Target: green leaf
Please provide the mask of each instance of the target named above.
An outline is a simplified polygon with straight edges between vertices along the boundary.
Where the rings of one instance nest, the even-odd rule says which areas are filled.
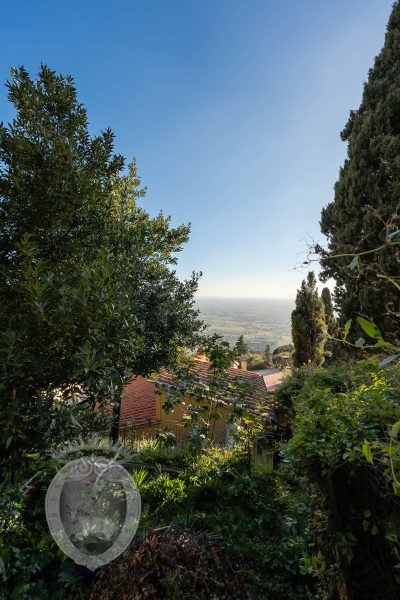
[[[361,347],[365,345],[366,341],[364,338],[361,337],[357,339],[355,343],[356,346]]]
[[[349,319],[346,323],[344,327],[344,339],[346,339],[350,331],[350,330],[352,323],[352,319]]]
[[[390,431],[390,436],[393,438],[397,438],[398,433],[400,429],[400,421],[397,421],[392,427]]]
[[[393,344],[382,339],[377,342],[377,347],[394,348]]]
[[[357,320],[357,321],[365,333],[370,337],[374,339],[383,341],[383,338],[381,333],[378,327],[372,322],[358,315]]]
[[[357,267],[359,266],[359,260],[358,256],[355,256],[350,263],[349,266],[350,269],[353,270]]]
[[[373,456],[370,444],[368,443],[370,442],[364,442],[364,444],[362,446],[362,451],[368,462],[372,464],[373,462]]]
[[[70,415],[70,417],[71,423],[75,426],[82,428],[81,427],[81,426],[73,414],[72,412]]]

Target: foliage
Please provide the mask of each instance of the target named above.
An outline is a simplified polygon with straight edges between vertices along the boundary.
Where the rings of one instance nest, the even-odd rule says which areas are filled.
[[[298,367],[310,363],[320,367],[324,359],[325,321],[324,304],[318,295],[315,276],[313,272],[308,272],[307,280],[303,280],[301,287],[297,292],[295,309],[292,313],[292,335],[294,346],[294,366]]]
[[[126,445],[135,462],[139,464],[143,463],[147,465],[150,464],[159,467],[164,467],[176,469],[180,469],[185,467],[188,461],[193,459],[187,448],[176,447],[172,447],[159,442],[158,438],[150,437],[126,441]]]
[[[244,340],[244,336],[240,335],[236,343],[235,348],[239,356],[244,356],[248,353],[249,349],[247,345]]]
[[[316,379],[309,381],[303,376],[304,383],[299,382],[297,395],[294,401],[295,418],[293,423],[294,435],[287,445],[285,453],[298,473],[306,476],[311,484],[317,484],[325,499],[326,506],[330,513],[330,525],[326,532],[326,554],[337,552],[343,576],[349,593],[357,594],[386,586],[388,597],[397,597],[400,583],[395,575],[399,561],[400,541],[393,531],[393,524],[400,508],[400,498],[396,497],[400,489],[397,484],[398,453],[397,440],[392,437],[400,418],[399,383],[400,367],[396,365],[381,369],[375,361],[362,361],[352,368],[343,367],[340,375],[334,367],[319,372]],[[363,565],[368,560],[375,577],[374,582],[364,582]]]
[[[9,278],[18,309],[14,305],[12,314],[8,313],[10,306],[3,303],[3,318],[2,351],[0,360],[1,420],[1,446],[2,468],[16,476],[19,468],[23,467],[24,452],[30,452],[43,447],[43,442],[52,437],[56,440],[55,434],[60,424],[54,425],[53,420],[71,410],[70,404],[74,396],[79,397],[83,390],[90,396],[100,399],[107,389],[112,393],[116,385],[114,359],[122,363],[137,344],[134,339],[129,343],[129,338],[137,328],[136,318],[127,310],[129,305],[121,291],[119,283],[112,278],[112,268],[104,256],[84,270],[75,285],[66,285],[66,280],[48,272],[40,259],[36,260],[35,252],[27,241],[23,249],[26,260],[20,280],[11,284],[11,272]],[[123,333],[126,339],[111,349],[113,339]],[[118,325],[121,314],[125,317],[124,324]],[[60,406],[63,401],[65,409],[63,413]]]
[[[143,513],[140,526],[140,533],[172,524],[189,527],[195,532],[208,531],[223,536],[231,563],[235,569],[235,576],[241,583],[241,593],[230,597],[267,597],[273,599],[294,599],[315,598],[315,570],[305,566],[307,560],[311,561],[312,534],[308,525],[311,514],[310,500],[304,489],[296,482],[265,473],[258,475],[249,473],[247,460],[240,449],[228,451],[210,448],[195,456],[184,452],[179,460],[181,466],[177,473],[151,471],[141,486]],[[143,456],[138,445],[137,459],[148,457],[147,444],[142,444]],[[116,568],[127,560],[126,555],[117,561]]]
[[[315,368],[309,365],[306,365],[293,371],[290,376],[286,377],[277,389],[275,393],[275,400],[280,408],[285,408],[292,409],[294,402],[303,388],[309,377],[315,372]]]
[[[329,288],[323,287],[321,294],[321,298],[324,304],[325,312],[325,319],[327,332],[330,336],[335,335],[336,329],[336,320],[334,314],[334,310],[331,295]]]
[[[289,445],[305,461],[311,470],[315,464],[319,475],[325,475],[331,472],[341,464],[344,459],[353,462],[363,460],[362,445],[363,441],[382,437],[387,431],[388,426],[396,421],[396,409],[393,405],[393,392],[391,377],[378,369],[375,363],[371,363],[368,369],[359,367],[359,372],[353,373],[355,387],[346,392],[333,389],[328,384],[329,378],[324,378],[304,386],[295,403],[296,418],[294,424],[295,434]],[[336,376],[336,368],[331,366],[330,371],[339,390],[343,390],[343,379]],[[314,428],[318,421],[318,429]],[[343,369],[343,376],[347,371]],[[358,379],[359,385],[355,384]]]
[[[77,567],[56,545],[48,529],[44,510],[46,490],[52,476],[53,467],[49,460],[31,459],[35,467],[37,476],[26,494],[21,493],[20,486],[10,484],[3,489],[0,500],[0,598],[7,600],[23,600],[27,598],[34,600],[46,600],[50,598],[57,600],[83,600],[86,596],[85,590],[90,582],[89,572],[85,569]]]
[[[306,365],[293,371],[289,376],[284,379],[282,383],[275,392],[275,399],[276,409],[280,416],[280,426],[276,436],[287,441],[292,435],[292,423],[295,413],[295,405],[298,398],[307,398],[309,393],[316,387],[330,388],[334,393],[346,391],[351,384],[350,366],[347,362],[342,364],[335,364],[323,369],[317,368],[311,365]]]
[[[247,369],[250,370],[262,370],[266,368],[266,362],[264,354],[259,352],[255,352],[249,351],[247,355],[246,354],[247,365]]]
[[[258,389],[239,375],[235,378],[228,370],[237,357],[237,350],[232,350],[223,343],[217,334],[203,340],[203,345],[209,361],[207,365],[207,376],[198,373],[190,357],[175,370],[172,385],[165,389],[165,402],[162,409],[168,413],[172,411],[178,404],[184,409],[182,421],[188,432],[186,438],[191,449],[195,452],[199,452],[210,445],[214,439],[215,429],[219,420],[222,416],[223,407],[229,410],[229,422],[232,426],[232,435],[236,431],[240,432],[240,437],[248,448],[253,447],[265,429],[271,430],[271,417],[267,399]]]
[[[363,315],[375,322],[388,340],[398,328],[400,302],[398,280],[399,265],[398,250],[398,215],[400,183],[399,166],[400,149],[398,96],[399,91],[400,65],[398,59],[400,48],[400,2],[396,1],[393,6],[383,48],[376,58],[374,65],[370,70],[359,109],[351,111],[349,119],[341,135],[342,139],[348,143],[348,154],[336,184],[334,201],[323,209],[321,217],[321,230],[328,238],[328,250],[317,247],[325,278],[334,277],[337,283],[335,299],[343,323],[358,314]],[[397,288],[392,284],[397,281]]]
[[[158,600],[164,598],[178,598],[190,600],[194,598],[204,599],[209,598],[237,598],[242,591],[242,582],[235,577],[235,573],[227,555],[225,546],[221,537],[210,532],[199,532],[183,526],[169,525],[154,531],[150,531],[141,538],[136,539],[124,559],[106,568],[95,575],[89,600],[128,600],[134,598],[145,598],[149,600]]]
[[[175,446],[176,444],[176,437],[174,433],[168,430],[168,428],[159,428],[161,429],[157,429],[157,444],[165,448],[171,448]]]
[[[273,363],[272,356],[271,348],[269,344],[267,344],[265,348],[264,353],[266,367],[267,369],[273,367]]]
[[[298,482],[289,481],[271,474],[250,474],[245,456],[240,449],[230,451],[211,448],[195,456],[184,451],[172,458],[175,470],[166,473],[161,467],[148,470],[136,469],[132,473],[140,488],[143,511],[139,535],[173,523],[190,528],[192,532],[211,531],[216,535],[222,535],[227,547],[227,558],[234,567],[233,577],[240,582],[240,591],[230,597],[266,597],[277,600],[285,598],[292,599],[315,598],[315,582],[316,568],[312,553],[313,534],[309,527],[312,509],[308,495]],[[21,495],[16,486],[9,486],[7,495],[2,498],[4,519],[1,530],[0,541],[1,555],[4,561],[3,586],[7,598],[86,598],[92,579],[86,570],[78,567],[57,550],[47,529],[44,514],[44,495],[53,469],[42,461],[37,467],[43,470],[38,486],[31,490],[26,498]],[[149,462],[154,465],[167,461],[154,440],[136,442],[134,461]],[[137,546],[135,541],[132,548],[104,569],[111,569],[111,577],[130,561]],[[177,590],[173,580],[165,581],[167,595],[174,592],[176,597],[184,597],[185,574],[190,565],[181,570],[183,588]],[[219,565],[209,566],[210,573],[217,572]]]
[[[43,65],[36,80],[32,80],[24,69],[12,69],[12,80],[7,84],[9,99],[16,109],[16,116],[8,126],[0,125],[0,410],[1,416],[0,453],[1,467],[7,477],[16,478],[24,460],[24,453],[41,446],[58,412],[50,410],[56,399],[70,405],[78,394],[93,405],[95,400],[118,399],[124,381],[134,373],[145,373],[174,363],[179,347],[193,344],[201,324],[193,307],[193,295],[197,285],[196,274],[187,282],[179,281],[171,267],[176,261],[176,254],[188,238],[189,227],[170,228],[170,219],[160,215],[152,219],[137,203],[144,195],[134,162],[124,171],[124,158],[113,152],[113,133],[108,129],[98,136],[89,136],[86,110],[78,101],[72,78],[58,75]]]
[[[344,359],[348,349],[344,347],[337,339],[339,327],[334,313],[334,309],[330,289],[324,286],[321,293],[321,298],[324,303],[325,311],[326,335],[327,333],[324,349],[325,360],[324,361],[325,365],[334,363],[339,359]]]
[[[248,370],[261,370],[273,368],[274,365],[272,352],[269,344],[267,344],[265,348],[264,352],[258,352],[248,351],[246,355],[247,362],[247,366]]]
[[[285,344],[287,345],[279,346],[273,350],[273,357],[280,354],[287,353],[292,353],[294,349],[294,348],[293,344]]]

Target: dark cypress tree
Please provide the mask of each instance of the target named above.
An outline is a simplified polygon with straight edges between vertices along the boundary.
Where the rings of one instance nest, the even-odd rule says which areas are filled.
[[[273,367],[272,354],[271,349],[269,344],[267,344],[264,351],[264,355],[265,359],[266,367],[269,368]]]
[[[321,293],[321,298],[324,304],[325,312],[325,319],[327,330],[330,335],[334,335],[336,327],[336,320],[334,314],[334,309],[330,291],[328,287],[324,287]]]
[[[240,335],[236,343],[235,347],[237,351],[240,356],[243,356],[247,354],[249,350],[247,345],[244,340],[244,336]]]
[[[300,288],[297,292],[296,301],[296,307],[292,314],[292,336],[294,347],[293,363],[295,367],[299,367],[305,364],[310,363],[319,366],[323,363],[324,357],[325,319],[324,302],[319,298],[314,272],[308,272],[307,280],[303,280]]]
[[[387,279],[376,277],[378,271],[389,276],[398,274],[400,264],[396,258],[396,247],[387,243],[381,251],[363,255],[359,260],[359,267],[353,262],[353,269],[348,268],[352,257],[328,258],[341,253],[359,253],[375,249],[385,243],[387,235],[384,224],[389,222],[398,211],[400,199],[400,1],[396,0],[387,28],[384,46],[370,70],[359,109],[351,111],[349,119],[341,134],[342,140],[348,142],[348,154],[336,184],[334,200],[323,209],[321,219],[321,230],[328,238],[328,252],[321,251],[324,281],[332,276],[336,281],[335,298],[342,322],[360,313],[374,321],[386,335],[396,331],[396,319],[392,316],[400,312],[400,297],[397,290]]]

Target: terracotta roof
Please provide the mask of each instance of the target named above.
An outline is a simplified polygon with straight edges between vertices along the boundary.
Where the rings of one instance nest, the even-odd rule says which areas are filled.
[[[136,425],[143,425],[156,420],[156,390],[155,383],[141,376],[136,376],[124,388],[121,405],[121,409],[120,428],[124,427],[129,420]]]
[[[255,391],[254,395],[250,392],[247,398],[247,405],[253,405],[265,398],[269,405],[269,400],[266,395],[267,390],[265,382],[263,377],[254,371],[245,370],[232,367],[232,368],[227,369],[227,375],[233,379],[239,378],[242,381],[250,384]],[[208,379],[208,372],[210,364],[208,361],[203,361],[198,359],[194,359],[193,366],[196,375],[200,384],[202,383],[206,383]],[[171,371],[163,370],[157,375],[156,382],[160,387],[175,386],[174,374]]]
[[[166,387],[175,384],[173,371],[162,370],[158,375],[155,381],[139,376],[135,377],[125,386],[122,398],[121,407],[120,429],[124,428],[129,422],[137,426],[146,425],[156,421],[156,407],[157,387]],[[243,381],[251,384],[255,391],[254,395],[250,393],[247,399],[247,405],[253,405],[263,397],[269,402],[266,396],[266,391],[273,391],[281,382],[282,372],[279,368],[261,372],[245,370],[231,367],[226,371],[231,378],[238,378]],[[208,377],[209,362],[195,359],[193,365],[199,382],[206,382]]]

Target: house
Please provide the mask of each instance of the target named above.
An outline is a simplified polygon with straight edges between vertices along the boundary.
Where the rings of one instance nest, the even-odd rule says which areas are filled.
[[[282,383],[284,375],[282,369],[278,368],[270,368],[272,369],[260,370],[254,372],[263,377],[266,389],[269,394],[275,392],[276,388]]]
[[[133,377],[131,381],[125,386],[123,393],[121,402],[120,423],[120,429],[124,429],[128,426],[138,429],[150,427],[155,424],[157,420],[156,415],[156,391],[155,382],[147,378],[138,375]]]
[[[182,404],[177,404],[171,412],[167,412],[164,406],[169,391],[178,387],[174,373],[163,369],[154,379],[136,376],[125,387],[122,397],[120,427],[123,436],[134,429],[136,437],[157,435],[157,430],[164,429],[172,432],[178,440],[182,440],[187,434],[187,430],[184,426],[183,419],[185,408]],[[245,403],[249,412],[257,412],[260,402],[264,403],[272,418],[276,419],[274,408],[273,392],[282,380],[282,371],[276,369],[260,372],[247,370],[246,361],[241,361],[240,368],[236,364],[227,370],[227,376],[245,383],[249,384],[249,391],[245,398]],[[232,400],[228,397],[220,403],[218,410],[221,416],[213,423],[213,438],[216,443],[225,444],[228,436],[227,429],[228,418],[232,408]],[[210,364],[204,354],[199,353],[193,361],[192,365],[193,373],[198,385],[207,385],[208,371]],[[186,395],[183,399],[186,404],[193,404],[197,401]]]
[[[166,395],[170,389],[178,387],[175,380],[174,374],[168,371],[162,371],[157,378],[157,385],[159,392],[157,403],[157,418],[162,427],[167,427],[178,437],[186,436],[187,431],[183,428],[182,419],[186,408],[181,404],[176,405],[171,412],[166,412],[164,407]],[[226,371],[227,377],[248,384],[249,389],[244,399],[244,403],[249,412],[260,412],[259,405],[263,403],[273,419],[274,417],[273,403],[268,395],[263,377],[254,372],[233,366]],[[228,419],[233,407],[232,398],[228,396],[224,399],[220,397],[218,411],[221,416],[214,421],[212,426],[213,438],[215,442],[224,444],[229,436],[227,432]],[[192,368],[197,385],[206,387],[208,382],[208,371],[211,364],[205,359],[197,358],[193,362]],[[187,394],[184,398],[185,404],[197,404]]]
[[[281,353],[273,355],[272,359],[274,364],[275,364],[280,368],[291,368],[292,366],[292,352],[281,352]]]

